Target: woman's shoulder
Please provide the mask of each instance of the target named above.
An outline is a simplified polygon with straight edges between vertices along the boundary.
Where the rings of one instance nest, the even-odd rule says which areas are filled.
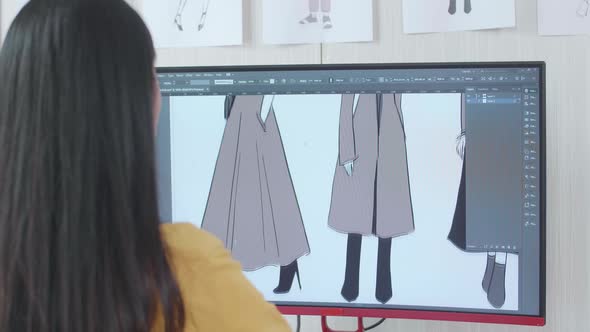
[[[183,298],[187,315],[187,327],[184,331],[212,331],[216,330],[254,332],[278,332],[289,331],[289,327],[274,306],[266,302],[262,296],[243,275],[239,263],[232,259],[231,254],[216,237],[188,223],[163,224],[161,231]]]
[[[175,260],[178,258],[193,259],[206,259],[216,251],[223,250],[223,245],[216,237],[202,230],[190,223],[172,223],[161,225],[161,234],[169,252],[173,256],[172,259]]]

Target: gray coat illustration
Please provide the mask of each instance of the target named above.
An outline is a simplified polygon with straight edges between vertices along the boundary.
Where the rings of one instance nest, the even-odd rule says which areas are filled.
[[[264,96],[236,96],[224,132],[202,225],[203,229],[212,233],[222,240],[235,259],[241,263],[243,269],[247,271],[255,270],[268,265],[287,265],[309,252],[309,247],[298,203],[291,178],[278,126],[272,106],[265,121],[260,115]]]
[[[339,155],[334,178],[329,218],[329,226],[335,230],[344,233],[375,235],[381,238],[389,238],[411,233],[414,229],[414,224],[407,161],[405,138],[401,108],[401,94],[360,94],[356,107],[354,94],[342,95],[339,134]],[[345,168],[345,164],[352,162],[352,171],[350,175]]]

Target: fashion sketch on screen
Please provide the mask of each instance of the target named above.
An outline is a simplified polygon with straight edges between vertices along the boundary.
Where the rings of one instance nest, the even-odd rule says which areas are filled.
[[[183,16],[185,8],[188,2],[195,2],[200,4],[200,17],[199,21],[197,25],[197,31],[201,31],[205,26],[207,16],[211,0],[179,0],[177,12],[174,21],[179,31],[184,31],[184,27],[182,21]]]
[[[308,241],[285,153],[273,105],[274,96],[250,95],[226,96],[225,113],[226,123],[212,181],[201,228],[217,236],[231,252],[233,257],[241,263],[243,270],[252,271],[268,266],[280,266],[279,285],[274,289],[274,293],[288,293],[296,274],[301,287],[297,259],[310,253]]]
[[[452,225],[447,239],[452,242],[457,248],[467,252],[467,238],[466,186],[467,188],[466,155],[469,144],[466,135],[466,98],[465,94],[461,94],[461,132],[458,136],[456,150],[459,157],[462,161],[462,170],[454,215]],[[482,287],[487,295],[488,302],[495,308],[501,308],[504,304],[506,295],[505,288],[505,280],[507,256],[507,252],[487,252],[486,266],[482,280]],[[468,252],[475,252],[471,250]]]
[[[309,15],[298,22],[303,25],[308,24],[320,23],[324,29],[331,29],[333,26],[330,15],[331,11],[331,0],[309,0],[308,8],[309,6]]]
[[[414,231],[414,222],[407,161],[406,142],[401,105],[402,94],[346,94],[342,96],[339,124],[339,153],[333,183],[328,224],[334,230],[347,235],[346,262],[345,272],[341,295],[349,302],[356,300],[359,294],[359,275],[362,241],[364,237],[376,237],[378,241],[377,273],[375,289],[375,298],[382,303],[387,303],[393,296],[390,265],[392,238],[408,234]]]

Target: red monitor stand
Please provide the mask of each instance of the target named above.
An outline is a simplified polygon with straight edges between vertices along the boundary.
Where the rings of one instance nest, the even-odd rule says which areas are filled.
[[[363,321],[362,317],[357,317],[358,326],[356,331],[338,331],[330,329],[327,322],[327,316],[321,316],[321,320],[322,332],[364,332],[364,328]]]

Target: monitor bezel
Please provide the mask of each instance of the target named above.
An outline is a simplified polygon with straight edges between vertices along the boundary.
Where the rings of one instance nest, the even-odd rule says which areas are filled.
[[[546,63],[542,61],[513,61],[511,62],[468,62],[392,63],[350,64],[302,64],[268,65],[210,66],[160,67],[156,68],[157,73],[212,72],[236,72],[293,71],[350,70],[448,69],[535,68],[539,69],[540,115],[540,214],[540,245],[541,251],[540,274],[540,314],[536,316],[463,312],[448,310],[386,309],[316,306],[303,305],[299,306],[276,305],[282,314],[290,315],[341,316],[356,317],[368,317],[466,322],[535,326],[545,326],[546,322],[546,127],[545,123],[546,115]]]

